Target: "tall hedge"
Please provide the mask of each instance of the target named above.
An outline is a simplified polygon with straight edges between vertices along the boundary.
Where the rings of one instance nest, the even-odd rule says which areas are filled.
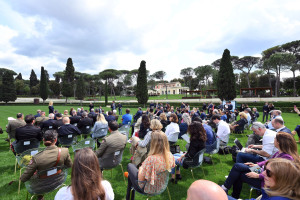
[[[49,90],[47,78],[43,65],[41,68],[40,86],[40,96],[43,100],[43,104],[44,102],[48,97]]]
[[[148,94],[147,83],[147,76],[146,67],[146,63],[143,59],[140,64],[140,66],[138,70],[137,83],[136,93],[136,97],[138,101],[139,104],[146,104],[149,98]]]

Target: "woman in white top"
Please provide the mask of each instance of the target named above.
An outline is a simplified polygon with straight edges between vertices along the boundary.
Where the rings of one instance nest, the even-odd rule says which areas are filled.
[[[96,200],[94,199],[103,200],[114,200],[114,193],[110,183],[106,180],[102,180],[102,174],[99,165],[98,160],[94,152],[89,148],[85,148],[76,152],[72,168],[71,179],[71,186],[67,186],[60,189],[56,195],[54,200]]]
[[[166,133],[168,140],[168,141],[172,143],[176,143],[178,139],[179,131],[180,133],[179,125],[177,124],[178,120],[178,119],[177,115],[173,113],[174,114],[171,114],[169,119],[171,123],[166,127],[165,135]]]

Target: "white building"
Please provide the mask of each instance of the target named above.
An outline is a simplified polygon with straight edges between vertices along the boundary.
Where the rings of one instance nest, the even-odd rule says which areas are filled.
[[[169,82],[171,83],[166,83],[166,86],[165,83],[160,83],[156,85],[155,86],[154,90],[155,90],[157,94],[164,95],[166,94],[166,88],[169,95],[170,94],[182,94],[182,91],[186,90],[190,90],[189,89],[188,87],[182,87],[180,82]],[[148,90],[149,95],[150,94],[154,94],[154,91],[152,90]]]

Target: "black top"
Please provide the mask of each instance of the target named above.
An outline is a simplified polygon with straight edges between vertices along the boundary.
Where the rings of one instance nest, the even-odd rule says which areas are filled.
[[[62,119],[58,119],[60,120],[56,120],[53,125],[53,128],[57,130],[59,128],[64,125]]]
[[[93,125],[93,120],[91,118],[87,117],[84,118],[83,118],[77,123],[77,127],[80,129],[84,127],[88,126],[92,127]]]
[[[139,133],[138,132],[139,138],[143,139],[148,132],[149,130],[150,132],[150,128],[145,128],[144,124],[142,123],[141,122]]]
[[[169,124],[169,122],[165,120],[162,120],[160,121],[163,126],[162,131],[165,132],[166,126],[170,125]]]
[[[52,129],[54,124],[56,120],[52,119],[48,119],[50,120],[47,120],[43,122],[40,124],[40,127],[43,131],[43,128]]]
[[[243,119],[245,118],[238,120],[236,124],[240,126],[235,127],[235,132],[238,132],[244,130],[245,123],[246,125],[248,123],[247,119]]]
[[[16,129],[16,132],[15,136],[17,141],[19,140],[23,140],[35,138],[39,140],[40,142],[42,139],[42,132],[40,128],[40,127],[33,126],[32,124],[27,124],[24,126]]]
[[[54,113],[54,107],[52,106],[47,107],[49,108],[49,114],[52,113]]]
[[[72,134],[77,135],[81,134],[81,131],[75,126],[71,124],[66,124],[62,126],[58,129],[58,136],[60,136]]]
[[[79,122],[82,118],[83,117],[79,116],[76,115],[68,118],[70,118],[70,124],[74,124]]]
[[[193,141],[192,137],[190,141],[190,146],[187,153],[186,152],[185,157],[189,158],[193,158],[199,151],[205,148],[205,142],[201,140],[197,139],[196,140],[194,139]]]

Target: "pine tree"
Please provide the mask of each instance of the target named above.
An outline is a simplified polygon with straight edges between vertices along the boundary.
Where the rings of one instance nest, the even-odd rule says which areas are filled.
[[[15,80],[19,79],[17,80],[22,80],[22,74],[20,72],[15,79]]]
[[[15,101],[17,98],[16,93],[16,89],[14,81],[14,78],[12,73],[8,71],[5,71],[2,78],[1,94],[2,92],[1,98],[0,100],[5,102],[6,103],[10,101]]]
[[[144,106],[147,102],[149,97],[148,96],[147,81],[146,64],[146,63],[143,59],[140,64],[140,66],[138,70],[137,82],[136,97],[138,101],[139,104],[144,104]]]
[[[80,105],[82,105],[82,101],[83,99],[84,101],[85,93],[85,89],[83,76],[81,75],[77,82],[76,87],[76,96],[78,100],[82,100],[80,102]]]
[[[68,58],[64,75],[63,79],[62,88],[62,93],[66,98],[66,104],[67,102],[67,98],[73,96],[74,80],[74,76],[75,70],[73,66],[73,63],[71,58]]]
[[[32,90],[32,88],[38,84],[39,82],[35,73],[33,69],[32,70],[30,76],[30,88],[31,94],[34,94]]]
[[[48,83],[47,79],[46,70],[45,71],[43,65],[41,68],[40,86],[40,96],[43,100],[43,105],[44,103],[44,101],[48,98],[48,94],[49,90],[48,87]]]
[[[236,97],[235,84],[235,77],[233,71],[233,67],[231,61],[230,51],[227,49],[225,49],[221,60],[220,67],[218,75],[217,85],[218,93],[218,97],[222,100],[232,100]]]

